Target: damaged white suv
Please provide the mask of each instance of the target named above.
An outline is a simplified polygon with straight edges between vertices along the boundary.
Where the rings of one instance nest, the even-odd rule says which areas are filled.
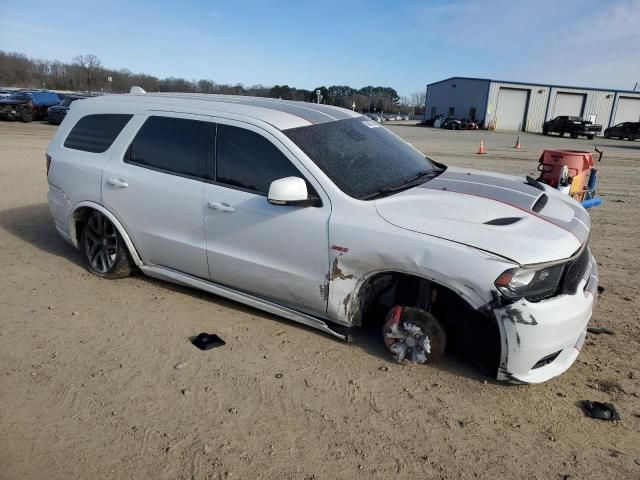
[[[499,379],[520,383],[540,383],[564,372],[578,356],[594,306],[598,280],[596,264],[587,246],[591,218],[577,202],[534,180],[447,167],[429,159],[388,130],[359,114],[331,106],[257,98],[186,94],[149,94],[139,90],[137,94],[104,96],[74,103],[47,150],[49,204],[58,232],[85,255],[90,271],[105,278],[122,278],[137,269],[150,276],[197,288],[321,329],[345,340],[353,327],[376,326],[391,354],[399,361],[423,363],[437,360],[447,345],[456,344],[491,365]]]

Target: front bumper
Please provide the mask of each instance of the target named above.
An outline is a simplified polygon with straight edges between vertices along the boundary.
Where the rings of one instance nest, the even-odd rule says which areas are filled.
[[[60,124],[63,120],[65,117],[67,112],[65,111],[48,111],[47,116],[47,121],[50,123],[56,124]]]
[[[584,342],[587,326],[596,302],[598,279],[597,263],[590,253],[590,262],[575,294],[566,294],[534,303],[521,299],[508,306],[493,310],[501,332],[502,345],[500,365],[497,378],[512,383],[541,383],[565,372],[575,361]]]
[[[14,108],[5,108],[7,107],[0,109],[0,117],[1,119],[12,120],[18,119],[19,117],[18,111]]]

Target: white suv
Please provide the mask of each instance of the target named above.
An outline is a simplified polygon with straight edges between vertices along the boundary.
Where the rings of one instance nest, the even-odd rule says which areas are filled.
[[[364,116],[337,107],[260,98],[186,94],[149,94],[106,95],[74,103],[47,150],[49,204],[58,232],[85,255],[91,272],[106,278],[121,278],[138,269],[150,276],[197,288],[309,325],[348,341],[351,328],[372,325],[382,329],[382,340],[397,361],[423,363],[437,360],[448,344],[457,344],[494,368],[498,379],[519,383],[540,383],[564,372],[578,356],[595,301],[598,280],[596,264],[587,247],[591,218],[577,202],[534,180],[448,167],[434,162],[388,130]]]

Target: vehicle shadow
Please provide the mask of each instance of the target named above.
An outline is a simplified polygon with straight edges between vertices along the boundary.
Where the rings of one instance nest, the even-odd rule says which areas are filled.
[[[79,266],[84,266],[81,254],[61,238],[56,229],[47,204],[37,204],[8,209],[0,211],[0,228],[47,253],[67,259]]]
[[[624,144],[609,144],[599,143],[597,147],[601,148],[626,149],[640,149],[640,143],[632,144],[634,143]],[[606,149],[603,157],[606,161]]]
[[[62,239],[56,230],[46,203],[37,204],[8,209],[0,211],[0,227],[12,235],[36,247],[44,252],[69,260],[85,271],[86,267],[82,254]],[[318,335],[329,335],[312,328],[215,295],[141,275],[137,280],[147,282],[156,286],[196,298],[208,300],[217,305],[233,309],[254,316],[303,329]],[[431,367],[478,381],[482,381],[492,376],[452,349],[448,349],[441,361]],[[375,329],[354,329],[352,344],[344,344],[345,348],[356,347],[390,365],[394,363],[382,342],[380,333]]]
[[[81,268],[83,272],[87,270],[86,264],[81,252],[72,247],[58,234],[46,203],[42,203],[14,208],[0,211],[0,227],[12,235],[36,247],[46,253],[60,257],[70,261]],[[199,298],[207,298],[222,306],[232,307],[253,315],[261,315],[268,319],[271,315],[223,298],[211,295],[205,292],[159,280],[140,274],[139,279],[146,282],[184,294]]]

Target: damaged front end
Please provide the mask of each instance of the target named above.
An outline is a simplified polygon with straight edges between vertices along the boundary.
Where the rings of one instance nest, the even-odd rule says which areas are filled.
[[[541,383],[561,374],[569,368],[577,357],[585,339],[587,326],[595,306],[598,283],[598,272],[595,260],[586,245],[569,260],[513,272],[506,272],[495,281],[500,297],[492,309],[500,329],[502,342],[500,363],[497,379],[513,383]],[[525,293],[525,283],[527,279],[533,282],[538,277],[537,285]],[[515,284],[506,284],[516,278]],[[517,297],[519,288],[522,294]]]
[[[0,118],[7,120],[20,120],[29,115],[33,116],[31,110],[26,102],[7,102],[5,103],[0,103]]]

